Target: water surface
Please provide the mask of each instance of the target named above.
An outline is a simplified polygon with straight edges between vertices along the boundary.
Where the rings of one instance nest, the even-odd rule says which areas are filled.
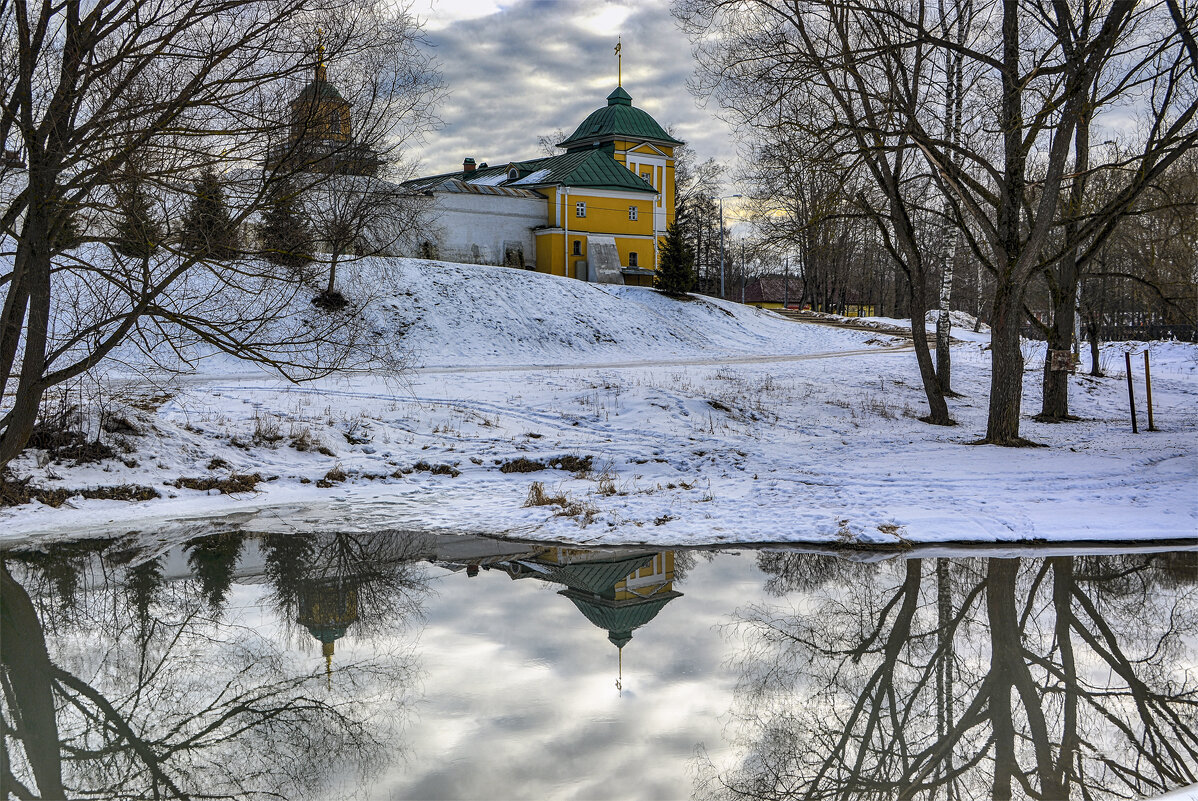
[[[1017,554],[869,559],[777,549],[736,551],[592,549],[398,532],[258,534],[236,530],[172,541],[148,536],[75,540],[3,553],[3,712],[8,793],[30,797],[541,798],[1143,798],[1198,781],[1198,552]]]

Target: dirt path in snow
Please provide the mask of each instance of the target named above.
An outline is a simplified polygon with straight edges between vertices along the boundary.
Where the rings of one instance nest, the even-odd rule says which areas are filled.
[[[693,359],[679,358],[572,364],[510,365],[465,367],[432,367],[416,368],[413,372],[420,374],[489,373],[604,369],[688,366],[715,366],[729,364],[746,364],[790,362],[876,354],[912,352],[914,345],[891,346],[807,354],[730,356]]]

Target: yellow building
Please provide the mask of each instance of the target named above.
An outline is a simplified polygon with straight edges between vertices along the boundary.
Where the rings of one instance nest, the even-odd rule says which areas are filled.
[[[607,105],[594,111],[558,146],[566,151],[559,155],[487,166],[467,157],[461,171],[418,179],[405,184],[409,189],[437,197],[442,229],[438,242],[428,241],[421,247],[427,255],[446,259],[533,267],[540,272],[598,282],[651,285],[658,263],[659,244],[674,216],[674,148],[683,143],[670,136],[649,114],[633,105],[631,96],[619,86],[607,98]]]

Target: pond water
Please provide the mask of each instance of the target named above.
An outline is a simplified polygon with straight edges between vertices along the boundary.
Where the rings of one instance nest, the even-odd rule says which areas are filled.
[[[1198,551],[866,557],[785,550],[594,549],[400,532],[284,534],[226,531],[201,536],[82,539],[2,552],[4,797],[203,798],[854,798],[1143,798],[1198,782]]]

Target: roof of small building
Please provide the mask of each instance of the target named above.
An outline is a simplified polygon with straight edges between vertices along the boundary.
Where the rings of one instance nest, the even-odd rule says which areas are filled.
[[[597,140],[623,137],[650,140],[671,145],[684,144],[669,135],[647,112],[632,105],[632,97],[621,87],[617,87],[607,98],[608,104],[591,113],[565,141],[558,143],[559,147],[572,148]]]

